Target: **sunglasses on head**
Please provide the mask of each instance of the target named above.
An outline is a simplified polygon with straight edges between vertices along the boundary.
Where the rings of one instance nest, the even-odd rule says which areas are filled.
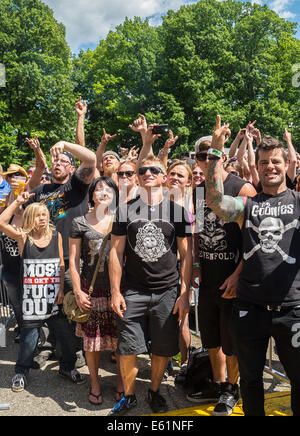
[[[148,166],[150,167],[143,166],[145,167],[140,167],[138,170],[138,174],[141,175],[145,175],[148,169],[150,171],[152,175],[158,175],[159,173],[164,174],[161,168],[160,167],[152,166]]]
[[[117,174],[119,177],[123,177],[125,175],[127,177],[131,177],[136,173],[133,171],[118,171]]]
[[[202,162],[206,161],[208,154],[208,152],[200,152],[196,153],[196,156],[197,160]]]

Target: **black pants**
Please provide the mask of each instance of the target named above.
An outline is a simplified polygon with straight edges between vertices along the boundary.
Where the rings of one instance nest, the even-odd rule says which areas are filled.
[[[243,403],[243,407],[245,415],[250,416],[265,416],[264,403],[264,396],[263,373],[266,360],[266,355],[268,344],[270,337],[274,338],[278,355],[291,384],[291,408],[294,416],[300,416],[300,308],[283,309],[281,312],[269,311],[262,307],[239,300],[234,301],[231,323],[232,333],[234,337],[236,346],[240,373],[240,386]]]

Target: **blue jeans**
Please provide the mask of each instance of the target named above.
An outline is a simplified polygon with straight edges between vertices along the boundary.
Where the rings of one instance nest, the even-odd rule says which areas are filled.
[[[76,361],[76,352],[74,336],[69,327],[66,317],[61,313],[46,320],[49,327],[53,332],[61,348],[61,354],[59,362],[60,369],[64,371],[70,371],[74,369]],[[38,343],[40,332],[40,327],[26,328],[21,327],[20,343],[18,359],[15,366],[15,374],[27,374],[31,368],[36,347]]]

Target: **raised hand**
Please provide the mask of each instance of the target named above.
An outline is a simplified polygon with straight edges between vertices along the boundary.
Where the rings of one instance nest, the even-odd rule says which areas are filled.
[[[28,200],[34,196],[35,196],[35,193],[30,193],[26,191],[21,193],[17,196],[16,201],[18,204],[22,205],[28,202]]]
[[[85,116],[87,112],[87,103],[84,101],[82,101],[82,97],[80,96],[78,101],[75,104],[75,110],[78,116]]]
[[[34,139],[25,138],[27,139],[25,139],[28,144],[29,144],[30,148],[34,150],[40,148],[40,144],[38,138],[38,137],[36,134]]]
[[[169,130],[169,137],[166,141],[164,147],[164,148],[168,148],[168,149],[174,145],[177,141],[178,140],[178,136],[174,137],[172,130]]]
[[[107,131],[103,128],[103,134],[101,139],[101,143],[103,144],[107,144],[110,140],[114,139],[117,135],[118,134],[111,135],[105,132]]]
[[[146,134],[147,130],[147,124],[146,119],[144,115],[140,115],[140,117],[134,121],[133,125],[129,125],[130,129],[136,132],[138,132],[142,134]]]
[[[285,127],[285,133],[284,131],[283,139],[288,143],[292,143],[292,136],[290,132],[288,132],[288,131]]]
[[[130,149],[127,159],[128,160],[133,160],[138,158],[139,148],[135,149],[137,148],[134,146]]]
[[[50,153],[52,158],[52,161],[54,161],[58,160],[60,155],[64,150],[64,143],[63,141],[59,141],[50,149]]]
[[[231,132],[229,128],[229,124],[225,124],[223,127],[221,124],[221,118],[219,114],[217,117],[215,130],[213,134],[212,140],[211,147],[221,151],[223,151],[224,147],[225,144],[231,135]]]

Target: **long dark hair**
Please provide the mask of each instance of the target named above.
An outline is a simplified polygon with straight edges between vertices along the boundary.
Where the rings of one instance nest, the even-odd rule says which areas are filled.
[[[119,190],[117,185],[112,178],[104,176],[103,176],[94,180],[91,184],[89,190],[89,202],[92,207],[94,207],[93,195],[97,184],[100,182],[104,182],[107,186],[113,189],[114,193],[114,198],[109,208],[110,211],[113,211],[118,207],[119,203]]]

